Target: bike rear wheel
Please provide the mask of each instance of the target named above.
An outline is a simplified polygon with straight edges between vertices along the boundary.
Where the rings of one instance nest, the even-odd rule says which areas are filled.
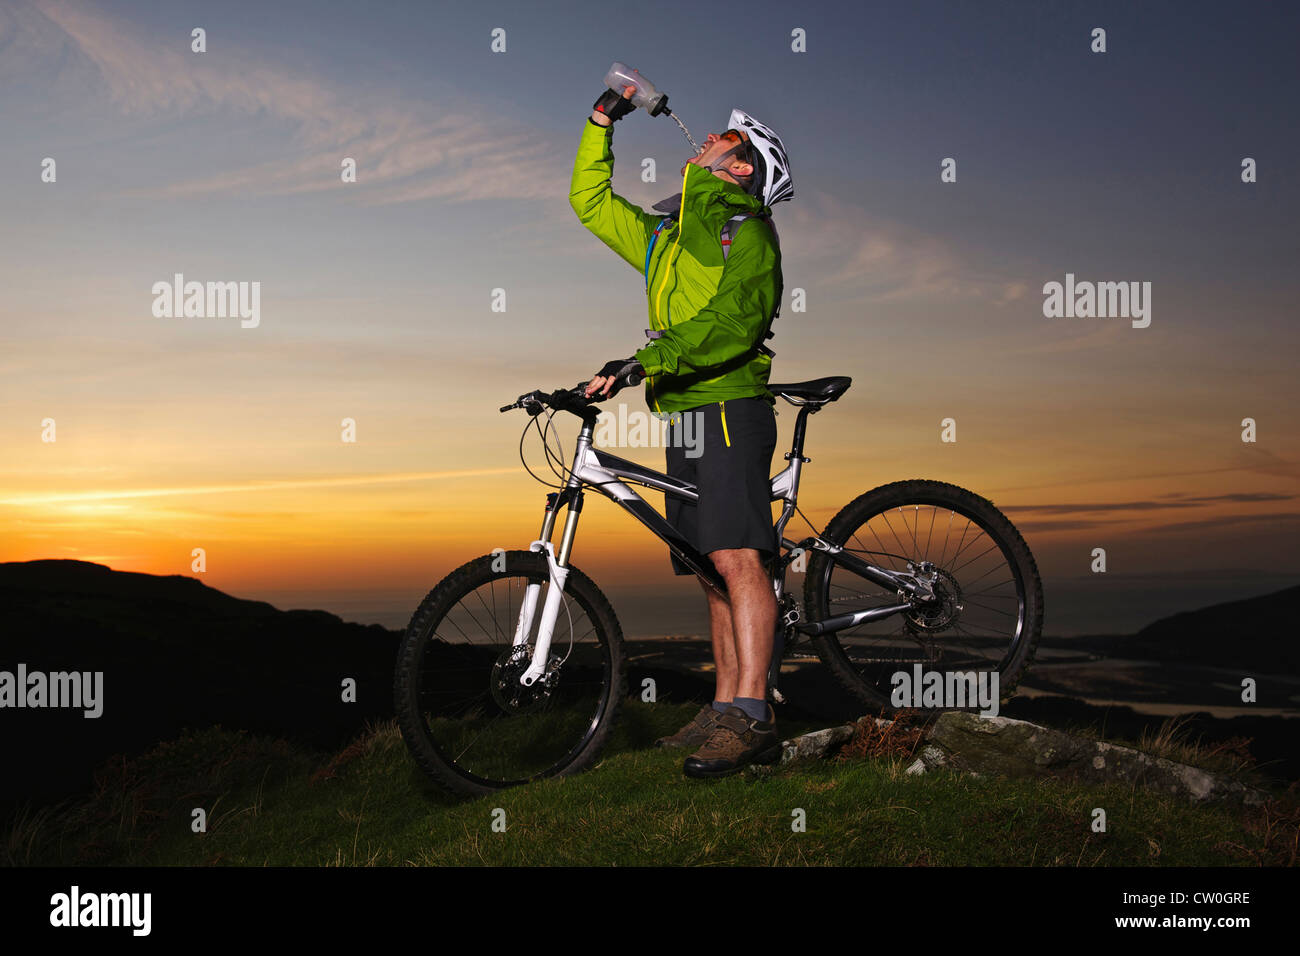
[[[394,679],[395,706],[402,734],[417,764],[442,788],[454,794],[478,796],[545,777],[574,773],[592,764],[607,740],[624,694],[625,666],[621,629],[607,599],[583,572],[570,567],[551,645],[548,674],[526,688],[517,679],[531,661],[537,627],[550,583],[546,555],[534,551],[511,551],[481,556],[451,573],[428,594],[412,618],[398,655]],[[535,582],[542,585],[529,641],[516,648],[513,641],[526,588]]]
[[[863,494],[841,510],[820,536],[889,571],[903,571],[926,560],[936,567],[935,589],[942,601],[815,638],[814,646],[839,683],[863,704],[889,712],[899,709],[891,701],[895,674],[902,671],[911,677],[918,663],[924,671],[998,673],[999,699],[1007,699],[1035,653],[1043,618],[1042,585],[1033,555],[1015,527],[987,500],[952,484],[921,480],[895,482]],[[805,582],[805,611],[810,621],[900,603],[900,595],[835,564],[832,556],[818,550],[810,557]]]

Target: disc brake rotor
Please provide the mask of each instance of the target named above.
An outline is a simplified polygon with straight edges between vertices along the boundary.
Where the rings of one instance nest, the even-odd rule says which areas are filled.
[[[520,645],[507,648],[494,664],[490,679],[490,688],[493,699],[506,714],[525,714],[535,711],[545,704],[558,682],[559,673],[557,667],[561,660],[558,656],[552,655],[547,672],[530,686],[523,685],[519,680],[531,664],[531,651],[528,645]]]
[[[936,568],[930,581],[936,600],[917,604],[903,614],[909,629],[915,634],[925,634],[937,632],[954,624],[959,618],[964,607],[962,591],[955,577],[948,571]]]

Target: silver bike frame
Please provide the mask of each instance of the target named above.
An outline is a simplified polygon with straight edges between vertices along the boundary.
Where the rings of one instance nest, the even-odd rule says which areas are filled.
[[[675,555],[711,587],[725,596],[726,584],[711,563],[685,537],[622,479],[626,479],[688,501],[699,501],[696,485],[597,449],[592,446],[593,421],[585,421],[576,444],[570,475],[562,491],[548,495],[548,505],[538,539],[530,543],[529,550],[545,553],[551,586],[545,596],[530,665],[520,677],[520,683],[529,687],[547,673],[554,628],[560,610],[584,488],[589,486],[610,498],[666,543]],[[774,562],[773,587],[779,605],[783,592],[786,566],[803,545],[832,555],[836,562],[881,585],[927,596],[928,585],[910,573],[885,570],[814,536],[797,543],[782,537],[786,525],[796,508],[802,465],[809,460],[802,455],[807,415],[821,406],[809,405],[800,410],[787,466],[771,479],[771,499],[783,501],[782,512],[773,529],[774,552],[791,552]],[[824,633],[879,619],[911,608],[908,602],[860,611],[799,628],[809,633]],[[535,622],[542,583],[528,584],[513,639],[515,647],[526,645]],[[551,541],[558,509],[565,504],[568,510],[558,552]]]

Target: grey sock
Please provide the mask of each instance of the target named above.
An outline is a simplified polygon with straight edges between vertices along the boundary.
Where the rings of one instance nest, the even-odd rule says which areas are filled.
[[[767,703],[763,700],[738,696],[733,699],[732,704],[740,709],[751,719],[762,721],[767,721]]]
[[[724,713],[726,710],[732,703],[731,701],[721,702],[723,701],[713,700],[712,705],[713,709],[719,713]]]

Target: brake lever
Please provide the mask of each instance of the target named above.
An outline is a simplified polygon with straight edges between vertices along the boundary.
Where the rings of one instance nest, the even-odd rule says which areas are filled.
[[[589,396],[585,392],[591,380],[584,380],[569,389],[562,389],[552,393],[548,396],[538,390],[522,395],[513,403],[499,408],[499,412],[503,413],[518,408],[524,408],[532,417],[540,414],[544,407],[543,399],[565,394],[581,400],[586,405],[596,404],[606,398],[598,391]]]
[[[599,391],[594,392],[589,397],[586,393],[586,389],[590,383],[590,379],[585,381],[581,381],[569,392],[574,396],[582,399],[587,404],[594,404],[600,401],[599,395]]]
[[[585,400],[586,404],[596,404],[613,397],[613,393],[606,397],[599,389],[590,396],[585,395],[585,391],[590,381],[579,382],[571,392]],[[633,375],[628,377],[625,385],[620,386],[619,390],[626,387],[635,387],[645,380],[645,375]]]

